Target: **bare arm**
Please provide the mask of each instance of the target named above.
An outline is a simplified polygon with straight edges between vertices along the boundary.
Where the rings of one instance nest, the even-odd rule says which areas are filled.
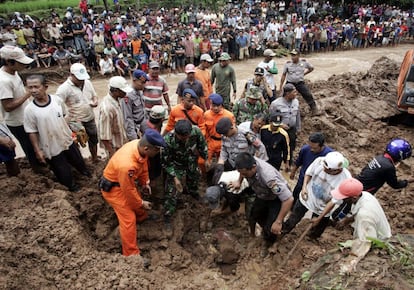
[[[17,98],[13,98],[5,99],[1,100],[2,104],[3,107],[6,112],[10,112],[16,109],[20,106],[31,96],[30,92],[26,92],[23,96]]]
[[[282,202],[281,208],[278,215],[276,219],[273,223],[271,228],[271,232],[274,234],[279,234],[281,233],[282,225],[284,219],[287,214],[289,213],[292,206],[294,200],[292,196],[291,195],[288,199]]]
[[[29,138],[32,144],[33,148],[35,152],[36,157],[39,161],[41,163],[45,164],[46,162],[46,160],[43,152],[39,145],[39,134],[37,133],[29,133]]]
[[[283,85],[285,81],[286,77],[286,73],[283,73],[281,77],[280,84],[280,90],[284,89],[283,88]]]
[[[110,158],[114,154],[116,150],[114,149],[112,145],[111,140],[101,140],[104,145],[105,149],[108,151],[109,157]]]

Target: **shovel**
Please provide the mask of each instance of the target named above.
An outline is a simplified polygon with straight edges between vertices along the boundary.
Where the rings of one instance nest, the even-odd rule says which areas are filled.
[[[299,238],[296,242],[292,249],[289,252],[286,256],[283,261],[280,265],[285,265],[292,255],[297,248],[300,243],[313,226],[313,223],[310,223]]]

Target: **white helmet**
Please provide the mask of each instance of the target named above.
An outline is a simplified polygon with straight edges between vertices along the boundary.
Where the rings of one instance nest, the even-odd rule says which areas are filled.
[[[329,152],[325,157],[324,162],[324,166],[325,168],[334,170],[343,168],[345,159],[343,155],[341,153],[337,152]]]

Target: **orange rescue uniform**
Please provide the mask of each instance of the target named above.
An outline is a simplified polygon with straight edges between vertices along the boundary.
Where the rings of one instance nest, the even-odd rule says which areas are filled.
[[[224,117],[228,117],[235,125],[235,118],[232,112],[222,108],[222,110],[217,114],[210,110],[206,111],[204,114],[206,133],[205,137],[208,145],[208,160],[210,161],[214,156],[218,158],[220,154],[221,146],[221,135],[217,133],[215,127],[219,120]]]
[[[173,130],[177,121],[180,120],[185,119],[189,120],[189,119],[184,112],[187,111],[188,116],[192,119],[190,121],[193,125],[197,125],[200,129],[203,135],[205,136],[205,131],[204,112],[201,108],[196,105],[192,105],[194,106],[189,110],[185,110],[183,104],[178,104],[172,108],[169,117],[165,130],[165,132],[169,132]],[[197,124],[193,124],[193,122],[195,123]]]
[[[211,81],[210,71],[207,69],[205,69],[203,70],[197,67],[196,70],[195,75],[195,79],[199,80],[202,84],[206,105],[208,105],[207,108],[208,110],[210,107],[210,101],[208,98],[213,92],[213,87]]]
[[[134,140],[127,143],[118,150],[109,161],[103,173],[104,178],[112,182],[118,182],[120,186],[113,186],[109,192],[101,191],[104,198],[113,208],[118,218],[120,234],[122,245],[122,252],[124,256],[136,255],[140,254],[137,242],[137,234],[136,221],[141,222],[145,220],[148,215],[145,209],[142,207],[143,201],[140,194],[135,185],[135,180],[139,180],[139,184],[144,185],[149,183],[147,157],[143,157],[139,154],[138,147],[139,140]]]

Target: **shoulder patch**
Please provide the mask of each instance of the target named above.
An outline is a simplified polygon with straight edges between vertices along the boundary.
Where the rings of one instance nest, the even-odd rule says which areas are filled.
[[[282,190],[281,189],[276,182],[274,182],[269,185],[271,186],[269,186],[272,191],[272,192],[277,193],[278,193]]]

